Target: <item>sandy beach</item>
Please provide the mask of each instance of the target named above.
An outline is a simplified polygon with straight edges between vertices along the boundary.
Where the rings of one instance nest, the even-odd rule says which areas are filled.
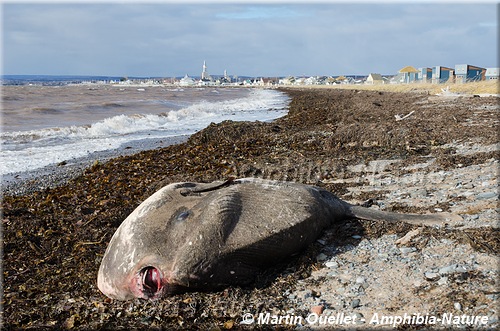
[[[8,329],[48,330],[53,329],[147,329],[242,330],[251,329],[321,329],[327,326],[342,329],[401,328],[442,329],[449,328],[498,329],[498,252],[500,248],[498,216],[498,157],[499,97],[475,97],[471,95],[438,96],[417,91],[405,93],[332,89],[293,89],[285,90],[292,99],[287,116],[269,123],[227,121],[209,126],[181,143],[133,154],[96,156],[72,168],[61,165],[48,171],[56,174],[52,177],[40,173],[23,178],[11,178],[3,197],[3,328]],[[96,284],[97,270],[109,240],[120,223],[146,198],[166,184],[179,181],[203,181],[223,180],[231,176],[287,180],[324,187],[344,200],[390,211],[420,213],[453,212],[464,220],[440,228],[350,220],[328,231],[304,252],[262,273],[252,286],[228,288],[219,292],[191,292],[152,302],[141,300],[122,302],[110,300],[100,293]],[[381,316],[401,316],[427,316],[426,323],[408,319],[406,323],[381,325]],[[480,316],[474,323],[453,322],[453,316]],[[324,324],[307,318],[312,313],[338,323]],[[283,318],[280,325],[275,325],[271,316],[286,316],[298,318]],[[357,320],[355,325],[339,318],[339,313]],[[452,313],[449,324],[431,318],[441,318]],[[254,324],[241,324],[249,315]],[[269,313],[270,319],[257,319]]]

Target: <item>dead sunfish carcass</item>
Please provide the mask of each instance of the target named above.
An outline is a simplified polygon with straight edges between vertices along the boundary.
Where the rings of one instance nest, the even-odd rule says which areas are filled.
[[[203,290],[215,289],[232,285],[239,285],[251,282],[260,271],[302,250],[318,238],[324,230],[336,222],[351,218],[397,222],[401,221],[418,224],[441,224],[461,217],[446,213],[422,215],[390,213],[352,205],[338,198],[330,192],[318,187],[289,182],[267,180],[255,178],[245,178],[210,184],[184,182],[167,185],[155,193],[138,206],[122,223],[113,236],[104,255],[98,274],[98,287],[108,297],[120,300],[137,298],[153,299],[190,289]]]

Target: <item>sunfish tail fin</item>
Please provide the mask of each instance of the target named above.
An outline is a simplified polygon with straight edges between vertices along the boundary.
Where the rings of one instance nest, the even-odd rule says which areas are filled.
[[[441,226],[447,223],[457,222],[462,220],[461,216],[445,212],[433,214],[402,214],[375,210],[359,206],[351,206],[350,210],[353,217],[365,220],[393,222],[404,222],[419,225],[439,225]]]

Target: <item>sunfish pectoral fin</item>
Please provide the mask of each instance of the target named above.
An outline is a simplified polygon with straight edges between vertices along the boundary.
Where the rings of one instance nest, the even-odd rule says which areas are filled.
[[[446,224],[452,224],[463,220],[461,216],[445,212],[433,214],[401,214],[376,210],[359,206],[351,206],[350,210],[353,217],[365,220],[393,222],[404,222],[419,225],[435,225],[442,226]]]

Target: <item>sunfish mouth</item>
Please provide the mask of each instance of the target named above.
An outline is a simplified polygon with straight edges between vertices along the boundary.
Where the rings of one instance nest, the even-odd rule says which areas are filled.
[[[142,291],[144,295],[148,298],[152,298],[156,296],[160,292],[162,288],[162,277],[160,272],[157,268],[150,266],[143,268],[140,272],[140,278],[142,282]]]

